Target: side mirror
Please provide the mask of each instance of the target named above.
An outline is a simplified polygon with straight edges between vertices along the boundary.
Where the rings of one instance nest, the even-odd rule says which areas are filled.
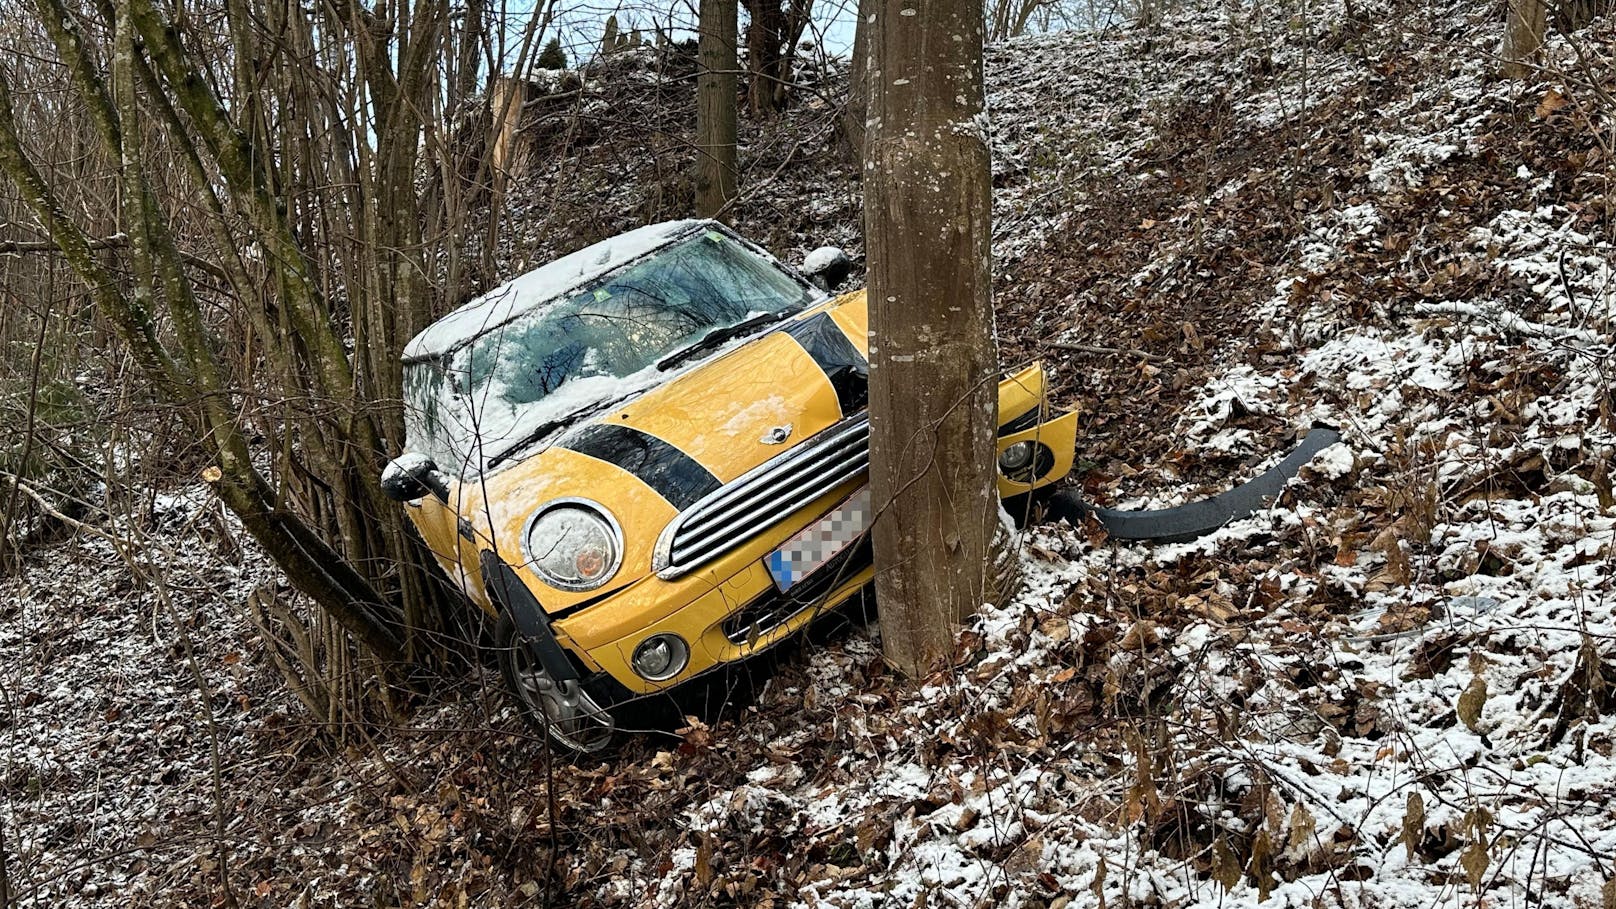
[[[417,501],[429,494],[444,502],[448,501],[448,482],[433,460],[424,454],[406,453],[388,463],[380,479],[381,491],[391,500],[408,503]]]
[[[800,271],[812,284],[829,293],[846,280],[852,269],[852,262],[844,251],[835,247],[821,247],[811,252],[805,257]]]

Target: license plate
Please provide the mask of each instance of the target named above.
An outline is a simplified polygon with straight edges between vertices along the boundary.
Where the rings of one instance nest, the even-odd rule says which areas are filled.
[[[872,518],[870,489],[866,485],[831,511],[789,539],[766,558],[766,565],[779,591],[785,592],[821,568],[859,539],[869,528]]]

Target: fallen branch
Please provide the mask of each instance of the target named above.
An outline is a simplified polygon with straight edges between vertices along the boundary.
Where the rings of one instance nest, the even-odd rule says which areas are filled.
[[[60,248],[55,241],[49,240],[39,241],[0,241],[0,254],[14,254],[44,252],[55,252]],[[128,236],[121,232],[104,238],[88,239],[86,246],[92,250],[100,250],[127,246]]]
[[[119,538],[95,526],[69,516],[57,508],[39,492],[21,480],[15,475],[5,471],[0,471],[0,477],[10,482],[14,489],[32,500],[45,514],[71,528],[100,537],[111,543],[121,551],[126,551],[137,548],[138,544],[126,539]]]
[[[1050,341],[1047,346],[1063,350],[1103,355],[1120,356],[1125,356],[1152,362],[1166,362],[1168,358],[1153,354],[1137,349],[1123,349],[1076,343],[1072,342]]]
[[[1423,316],[1456,316],[1485,321],[1502,331],[1526,337],[1550,340],[1571,340],[1603,346],[1609,343],[1605,338],[1594,332],[1588,330],[1549,325],[1528,320],[1498,304],[1487,305],[1458,301],[1445,301],[1432,303],[1418,303],[1415,307],[1416,314]]]
[[[59,251],[58,243],[50,240],[38,241],[0,241],[0,255],[17,255],[35,253],[50,253]],[[127,234],[120,232],[106,237],[88,239],[86,244],[89,250],[95,251],[128,247],[129,239]],[[181,252],[180,257],[186,264],[201,270],[218,279],[224,280],[228,277],[220,267],[198,256]]]

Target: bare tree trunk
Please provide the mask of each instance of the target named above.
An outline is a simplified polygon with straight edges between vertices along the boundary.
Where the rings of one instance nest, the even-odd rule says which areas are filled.
[[[748,98],[750,112],[755,116],[768,115],[783,110],[788,99],[792,78],[792,64],[795,48],[812,14],[812,0],[743,0],[750,19],[747,31],[747,59],[749,74]]]
[[[737,0],[702,0],[700,7],[697,136],[696,209],[701,217],[723,217],[726,209],[737,193],[737,26],[738,13]]]
[[[951,651],[954,622],[1001,594],[996,541],[1001,539],[994,459],[997,375],[990,296],[990,192],[983,91],[983,9],[981,0],[874,0],[869,40],[870,127],[865,178],[866,232],[870,271],[870,346],[871,483],[878,514],[874,534],[883,645],[886,662],[914,677],[930,670]]]
[[[89,252],[89,242],[64,213],[35,167],[27,160],[16,134],[8,85],[0,78],[0,169],[22,190],[36,218],[48,228],[65,259],[95,292],[98,308],[117,328],[149,380],[169,401],[187,403],[200,396],[209,440],[221,471],[214,490],[296,583],[332,614],[363,644],[385,662],[403,662],[405,653],[396,632],[401,624],[373,589],[295,517],[278,508],[254,466],[242,436],[231,423],[228,393],[201,327],[198,306],[177,274],[177,258],[170,238],[154,217],[148,188],[137,178],[134,157],[126,159],[117,116],[102,82],[86,81],[82,100],[108,113],[104,138],[114,159],[125,161],[130,226],[134,234],[136,285],[134,296],[126,297],[118,290],[119,284]],[[183,368],[155,341],[150,316],[158,280],[164,286],[178,341],[186,356]],[[117,56],[121,66],[130,67],[131,49]]]
[[[68,87],[106,152],[99,165],[119,190],[106,200],[124,230],[110,263],[76,219],[94,219],[101,206],[64,196],[32,160],[14,124],[5,82],[0,78],[0,168],[126,343],[158,399],[177,405],[217,461],[216,491],[296,583],[352,636],[388,663],[443,657],[452,592],[398,510],[375,486],[381,461],[402,437],[397,349],[457,292],[427,281],[443,253],[442,231],[428,232],[417,182],[420,157],[443,149],[446,96],[475,86],[482,29],[455,13],[482,17],[482,0],[421,0],[395,19],[378,20],[364,8],[338,4],[310,9],[259,0],[224,0],[224,32],[212,33],[195,18],[169,24],[150,0],[106,0],[80,10],[63,0],[33,0],[34,13],[61,60]],[[266,475],[256,467],[245,429],[256,424],[279,450]],[[269,408],[252,404],[266,388],[285,404]],[[454,89],[443,78],[449,58],[459,61]],[[200,256],[179,245],[200,242],[213,246]],[[349,331],[356,344],[351,359],[344,344]],[[194,281],[193,270],[224,283]],[[103,47],[110,26],[118,47]],[[249,263],[240,249],[263,253]]]
[[[848,97],[842,115],[842,131],[851,159],[861,172],[864,158],[864,148],[866,137],[866,121],[869,107],[868,90],[868,28],[865,21],[875,12],[876,0],[859,0],[857,8],[857,21],[851,53],[849,76]]]
[[[1527,77],[1534,69],[1533,63],[1544,39],[1547,20],[1547,0],[1506,0],[1506,27],[1500,54],[1502,59],[1501,74],[1504,78],[1519,79]]]

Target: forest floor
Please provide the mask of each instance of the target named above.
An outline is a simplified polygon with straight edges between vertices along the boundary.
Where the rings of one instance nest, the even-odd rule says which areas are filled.
[[[956,671],[911,684],[884,670],[875,628],[852,624],[790,648],[745,696],[672,734],[638,737],[609,765],[562,766],[519,724],[490,676],[453,683],[402,721],[334,745],[283,687],[240,604],[275,574],[200,487],[153,496],[144,522],[47,549],[0,589],[0,832],[11,886],[23,906],[1059,906],[1256,904],[1271,906],[1616,905],[1616,490],[1616,399],[1606,372],[1616,338],[1612,26],[1553,41],[1541,75],[1519,83],[1495,79],[1499,27],[1491,4],[1309,6],[1307,19],[1268,6],[1179,11],[1162,28],[1021,38],[990,52],[1000,339],[1007,363],[1042,357],[1055,368],[1062,400],[1083,410],[1084,486],[1092,499],[1119,506],[1179,502],[1258,471],[1316,421],[1344,430],[1273,507],[1194,543],[1150,546],[1113,542],[1094,528],[1041,527],[1022,538],[1030,583],[1010,605],[981,613],[959,635]],[[776,125],[750,128],[749,172],[759,188],[737,220],[785,259],[828,241],[857,249],[857,192],[824,103],[811,97]],[[679,202],[646,189],[648,168],[678,169],[645,147],[570,144],[537,172],[587,172],[576,196],[520,199],[512,265],[625,226],[599,214],[667,218]]]

